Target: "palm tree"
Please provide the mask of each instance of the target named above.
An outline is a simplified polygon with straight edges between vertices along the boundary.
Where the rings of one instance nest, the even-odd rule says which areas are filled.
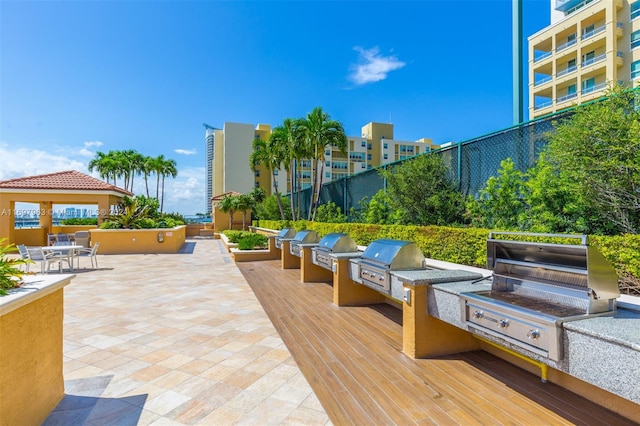
[[[240,211],[242,214],[242,222],[243,220],[242,229],[243,231],[246,230],[246,218],[247,210],[253,208],[254,202],[250,194],[241,194],[235,197],[234,197],[233,201],[234,207],[236,211]]]
[[[312,192],[308,216],[308,220],[313,220],[316,211],[323,179],[323,174],[325,150],[326,146],[329,145],[337,147],[342,152],[346,154],[347,140],[342,123],[331,119],[328,113],[324,112],[321,107],[315,107],[312,112],[308,113],[306,118],[301,120],[299,126],[305,137],[306,147],[311,154],[312,166]]]
[[[109,153],[105,153],[98,151],[95,158],[89,161],[88,167],[89,171],[97,171],[101,179],[105,179],[108,184],[111,178],[113,178],[113,184],[116,185],[117,169],[117,160],[115,157],[114,151],[110,151]]]
[[[232,229],[233,213],[234,215],[236,202],[234,200],[235,196],[230,194],[226,194],[220,201],[217,207],[219,208],[221,212],[229,214],[229,229]]]
[[[153,165],[153,157],[146,156],[142,160],[140,169],[143,175],[145,183],[146,195],[148,199],[150,197],[149,192],[148,179],[150,174],[154,172]]]
[[[253,142],[253,150],[250,157],[250,165],[252,170],[255,171],[258,165],[263,165],[269,171],[270,171],[275,194],[277,198],[279,208],[282,220],[286,220],[283,209],[280,194],[278,188],[278,183],[276,177],[276,173],[282,165],[283,160],[283,156],[281,128],[276,127],[267,141],[256,139]]]
[[[303,158],[307,157],[307,151],[305,148],[303,135],[299,129],[300,120],[285,118],[282,125],[275,128],[272,134],[277,148],[275,148],[281,157],[284,168],[289,176],[291,196],[290,194],[290,201],[293,221],[299,219],[299,209],[295,208],[294,190],[298,195],[298,208],[300,204],[300,193],[299,189],[300,181],[298,164]]]
[[[177,177],[178,172],[177,168],[177,164],[175,160],[169,159],[163,163],[161,168],[159,172],[162,177],[162,194],[161,192],[162,197],[160,203],[160,211],[163,212],[163,206],[164,198],[165,190],[164,192],[165,184],[165,176],[169,176],[173,178]]]
[[[157,178],[156,187],[156,194],[155,198],[159,200],[160,179],[164,165],[166,161],[164,155],[158,155],[160,156],[150,159],[150,169],[155,173]]]

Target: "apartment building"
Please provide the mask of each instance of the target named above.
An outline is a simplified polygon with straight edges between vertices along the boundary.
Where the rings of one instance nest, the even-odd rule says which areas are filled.
[[[267,140],[271,133],[271,126],[266,124],[245,124],[225,122],[222,129],[207,128],[205,139],[207,150],[207,193],[209,202],[211,197],[232,191],[245,194],[258,186],[263,188],[269,196],[273,190],[272,173],[261,166],[251,172],[249,161],[255,139]],[[347,136],[347,152],[341,152],[336,146],[327,146],[324,154],[323,183],[338,179],[370,169],[379,165],[389,163],[427,152],[438,147],[432,143],[431,139],[423,138],[416,141],[393,140],[393,124],[371,122],[362,127],[361,136]],[[301,160],[297,166],[300,187],[304,189],[312,186],[312,160]],[[292,191],[287,174],[283,171],[276,171],[276,177],[280,191],[286,193]]]
[[[640,85],[640,0],[551,0],[551,24],[528,38],[529,82],[529,116],[532,119],[602,97],[609,84],[617,82],[636,87]]]

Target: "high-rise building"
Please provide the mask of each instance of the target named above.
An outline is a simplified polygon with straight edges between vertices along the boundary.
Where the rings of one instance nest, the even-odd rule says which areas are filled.
[[[212,177],[214,153],[215,139],[215,129],[207,126],[205,134],[206,154],[206,189],[205,200],[206,212],[210,215],[212,211],[211,199],[213,195],[212,188],[213,182]]]
[[[602,97],[610,83],[622,83],[634,87],[640,86],[640,0],[551,0],[551,24],[528,38],[529,82],[529,115],[532,119]]]

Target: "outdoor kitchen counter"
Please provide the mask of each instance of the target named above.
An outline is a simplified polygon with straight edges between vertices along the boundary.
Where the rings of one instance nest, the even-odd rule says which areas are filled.
[[[537,356],[505,342],[508,348],[545,363],[556,369],[640,405],[640,328],[640,311],[618,307],[616,314],[605,316],[588,318],[583,320],[570,321],[563,323],[565,356],[563,360],[557,362]],[[433,284],[428,289],[427,296],[428,314],[463,329],[467,328],[461,317],[460,293],[490,290],[490,280],[474,283],[470,281]],[[498,341],[487,334],[486,339]]]
[[[404,283],[415,286],[426,286],[440,283],[466,281],[481,279],[482,275],[479,273],[456,269],[452,270],[442,269],[434,269],[430,270],[408,270],[391,271],[391,276],[397,278]]]

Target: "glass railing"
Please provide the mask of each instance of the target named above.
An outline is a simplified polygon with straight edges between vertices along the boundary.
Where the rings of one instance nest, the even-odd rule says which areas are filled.
[[[577,66],[574,65],[574,66],[567,67],[566,69],[561,71],[556,74],[556,77],[559,78],[561,77],[577,70]]]
[[[570,47],[576,44],[578,40],[574,39],[573,39],[557,47],[556,48],[556,53],[557,53]]]
[[[601,61],[605,59],[606,57],[606,53],[599,55],[594,57],[590,59],[588,59],[582,62],[582,67],[585,67]]]
[[[534,63],[537,62],[541,61],[551,56],[552,54],[552,52],[545,52],[534,58]]]
[[[582,95],[585,95],[594,92],[602,90],[606,88],[606,83],[601,83],[590,87],[584,88],[582,90]]]
[[[546,83],[552,80],[554,78],[551,76],[546,76],[544,77],[539,79],[535,81],[534,86],[538,86]]]
[[[640,17],[640,1],[635,1],[637,2],[632,3],[630,7],[630,19],[632,20],[636,18]]]
[[[542,109],[553,105],[553,101],[549,100],[549,101],[542,102],[537,104],[534,106],[534,110]]]
[[[584,33],[581,38],[583,40],[585,40],[595,35],[604,31],[606,27],[606,25],[601,25],[603,26],[598,27]]]
[[[561,103],[575,98],[577,97],[577,93],[571,93],[573,94],[568,94],[557,99],[557,103]]]

